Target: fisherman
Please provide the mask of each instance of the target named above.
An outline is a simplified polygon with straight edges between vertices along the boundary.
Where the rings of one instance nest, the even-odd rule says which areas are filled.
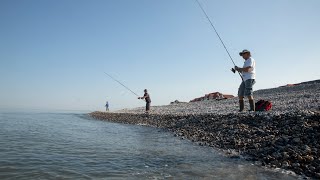
[[[106,102],[106,105],[105,105],[107,113],[109,110],[109,104],[107,100]]]
[[[239,103],[240,108],[239,112],[242,112],[244,109],[244,97],[247,96],[249,100],[250,108],[249,112],[250,111],[255,111],[255,105],[253,95],[253,86],[255,83],[255,61],[251,56],[251,54],[249,50],[244,49],[243,51],[238,54],[245,60],[243,67],[244,68],[242,68],[235,66],[235,70],[241,73],[243,80],[240,86],[238,91]]]
[[[146,103],[146,113],[149,113],[151,103],[151,99],[149,94],[148,93],[146,88],[144,91],[144,96],[142,97],[138,97],[138,99],[145,99]]]

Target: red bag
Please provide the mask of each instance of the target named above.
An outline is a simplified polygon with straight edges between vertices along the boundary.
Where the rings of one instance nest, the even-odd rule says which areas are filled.
[[[272,103],[270,101],[260,100],[256,103],[255,104],[255,111],[269,111],[272,107]]]

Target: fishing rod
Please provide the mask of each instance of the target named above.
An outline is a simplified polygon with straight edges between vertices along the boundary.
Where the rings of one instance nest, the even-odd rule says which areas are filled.
[[[104,73],[112,79],[117,82],[125,88],[135,95],[139,97],[139,95],[126,86],[122,83],[109,74],[105,72]]]
[[[227,53],[230,59],[234,65],[235,67],[236,65],[228,50],[219,34],[214,25],[207,14],[203,7],[199,1],[200,0],[196,0],[197,3],[204,14],[214,30],[220,41]],[[239,74],[243,82],[243,78],[240,72],[238,71]],[[233,69],[232,67],[232,71],[235,73],[234,67]]]

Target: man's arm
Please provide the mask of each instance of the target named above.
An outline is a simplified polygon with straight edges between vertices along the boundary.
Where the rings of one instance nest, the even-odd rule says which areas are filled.
[[[244,68],[240,68],[236,66],[235,69],[236,70],[240,72],[249,72],[252,67],[250,66]]]
[[[146,95],[142,97],[138,97],[138,99],[144,99],[148,96]]]

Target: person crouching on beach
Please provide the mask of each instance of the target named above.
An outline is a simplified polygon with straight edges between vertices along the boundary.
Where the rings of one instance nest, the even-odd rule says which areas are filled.
[[[247,96],[249,100],[250,107],[250,111],[255,111],[255,105],[253,95],[253,86],[255,83],[255,61],[251,56],[251,55],[250,51],[246,49],[239,53],[239,54],[245,61],[242,69],[236,66],[235,67],[234,69],[239,72],[240,72],[243,78],[243,80],[240,86],[238,91],[239,103],[240,108],[239,112],[242,112],[244,109],[244,97]]]
[[[149,113],[151,104],[151,100],[150,96],[147,91],[147,89],[145,89],[144,92],[144,96],[142,97],[138,97],[138,99],[145,99],[146,103],[146,113]]]

